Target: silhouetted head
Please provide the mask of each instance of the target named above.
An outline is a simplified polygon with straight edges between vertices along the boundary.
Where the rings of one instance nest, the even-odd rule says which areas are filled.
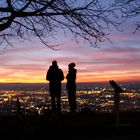
[[[55,59],[53,62],[52,60],[52,65],[55,66],[57,66],[57,61]]]
[[[77,65],[75,63],[71,63],[67,66],[69,66],[69,68],[73,68]]]

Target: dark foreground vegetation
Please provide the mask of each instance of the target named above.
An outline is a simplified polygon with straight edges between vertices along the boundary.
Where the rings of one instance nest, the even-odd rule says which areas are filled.
[[[19,139],[30,138],[30,137],[34,138],[38,138],[53,139],[86,139],[118,139],[122,138],[131,139],[139,137],[140,133],[140,112],[126,112],[120,113],[120,121],[121,119],[120,127],[116,127],[115,122],[115,118],[113,113],[94,113],[89,111],[85,112],[78,112],[75,114],[65,113],[67,112],[60,113],[56,113],[48,112],[47,111],[45,115],[24,115],[6,116],[2,116],[1,114],[0,121],[0,137],[8,137],[12,138],[13,137]]]

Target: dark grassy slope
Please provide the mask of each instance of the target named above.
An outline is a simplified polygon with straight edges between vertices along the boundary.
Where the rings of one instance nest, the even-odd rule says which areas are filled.
[[[116,129],[114,115],[112,114],[108,114],[102,113],[98,114],[92,113],[80,113],[80,112],[75,114],[63,113],[60,114],[48,113],[46,115],[40,116],[35,115],[33,116],[26,116],[28,115],[20,116],[1,116],[0,119],[0,136],[18,136],[22,137],[26,136],[39,137],[37,136],[44,137],[53,137],[51,138],[60,137],[70,137],[89,138],[108,138],[106,139],[117,137],[119,136],[124,137],[135,137],[140,135],[140,113],[133,112],[121,113],[120,116],[121,120],[121,124],[119,129]]]

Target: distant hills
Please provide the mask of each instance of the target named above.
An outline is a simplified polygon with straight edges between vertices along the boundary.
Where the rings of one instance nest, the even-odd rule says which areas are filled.
[[[6,90],[47,90],[48,88],[48,83],[0,83],[0,90],[3,90],[1,89]],[[99,82],[99,83],[96,82],[95,84],[94,82],[92,83],[84,82],[86,83],[77,83],[77,90],[82,89],[92,88],[99,87],[106,87],[110,86],[109,82],[103,83]],[[118,84],[122,87],[128,88],[131,89],[131,88],[134,89],[140,89],[140,82],[118,82]],[[62,85],[63,90],[64,89],[65,89],[66,86],[64,82]]]

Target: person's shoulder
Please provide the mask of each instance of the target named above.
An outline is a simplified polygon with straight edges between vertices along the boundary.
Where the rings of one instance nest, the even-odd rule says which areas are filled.
[[[49,66],[48,69],[49,70],[53,67],[51,66]]]
[[[52,67],[51,65],[48,69],[48,73],[52,68]]]
[[[50,67],[49,65],[49,69],[53,68],[52,64]]]
[[[58,68],[59,71],[62,71],[62,69]]]
[[[77,69],[74,69],[75,72],[77,72]]]
[[[59,67],[58,71],[59,69],[59,72],[63,74],[62,68],[61,70]]]

